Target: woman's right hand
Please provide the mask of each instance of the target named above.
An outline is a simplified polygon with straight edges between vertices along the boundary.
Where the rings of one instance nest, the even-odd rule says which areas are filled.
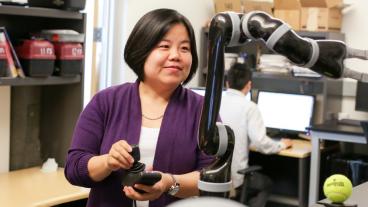
[[[127,169],[131,168],[134,161],[133,157],[129,154],[132,150],[131,146],[124,140],[121,140],[113,144],[108,154],[107,155],[106,162],[107,168],[113,171],[120,169],[120,168]]]

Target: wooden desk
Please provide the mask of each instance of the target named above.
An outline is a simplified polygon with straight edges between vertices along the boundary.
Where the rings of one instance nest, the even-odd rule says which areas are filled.
[[[363,129],[359,126],[355,126],[340,124],[336,122],[325,122],[327,123],[316,125],[310,127],[310,131],[312,139],[311,165],[310,170],[309,196],[309,205],[312,205],[316,203],[318,199],[319,191],[320,151],[320,140],[327,140],[347,142],[366,144],[367,140],[363,132]]]
[[[87,198],[89,194],[89,189],[71,185],[66,179],[62,168],[59,168],[57,172],[44,173],[40,170],[40,166],[31,168],[4,173],[0,173],[0,205],[6,207],[43,207],[56,205],[82,199]]]
[[[306,158],[310,156],[312,147],[311,144],[311,142],[306,140],[293,139],[292,142],[292,147],[281,151],[281,152],[278,153],[278,155],[282,156],[298,158]]]
[[[367,193],[368,191],[368,182],[366,182],[364,183],[354,187],[352,193],[352,195],[343,203],[352,204],[357,204],[358,206],[359,207],[367,207],[368,205]],[[319,204],[315,204],[311,207],[324,207],[324,206]],[[325,198],[324,202],[327,201]]]
[[[312,147],[311,142],[307,140],[296,139],[292,139],[292,147],[284,150],[280,151],[277,155],[289,157],[298,158],[305,158],[310,156]],[[251,146],[250,149],[251,151],[256,152],[257,152],[256,148]]]
[[[312,147],[311,142],[307,140],[294,139],[292,140],[293,144],[292,147],[281,151],[277,155],[286,157],[297,158],[298,160],[298,199],[289,198],[291,197],[276,196],[270,195],[270,201],[296,206],[303,207],[307,207],[308,199],[307,201],[308,181],[309,159],[311,152]],[[251,151],[256,151],[255,148],[251,147]]]

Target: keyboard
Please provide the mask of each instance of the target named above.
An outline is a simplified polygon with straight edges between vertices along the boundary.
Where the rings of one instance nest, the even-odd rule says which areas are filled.
[[[280,140],[282,138],[288,138],[293,139],[298,138],[298,133],[294,133],[282,132],[267,131],[267,136],[268,136],[273,139]]]
[[[283,138],[279,137],[270,137],[273,141],[277,141],[277,142],[281,140]]]

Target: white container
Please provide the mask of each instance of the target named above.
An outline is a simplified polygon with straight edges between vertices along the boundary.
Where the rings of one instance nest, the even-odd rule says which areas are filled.
[[[41,171],[47,173],[52,172],[56,172],[58,168],[58,165],[55,159],[56,158],[48,158],[46,162],[44,162],[42,166]]]
[[[237,62],[238,57],[239,57],[237,53],[225,53],[225,57],[224,60],[225,58],[224,67],[225,71],[228,71],[231,67],[231,66]]]

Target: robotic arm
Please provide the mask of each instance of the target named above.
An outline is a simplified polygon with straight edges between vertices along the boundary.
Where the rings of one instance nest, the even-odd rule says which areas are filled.
[[[217,157],[216,161],[207,168],[203,169],[200,176],[200,180],[198,185],[201,195],[207,195],[227,197],[230,189],[231,183],[230,169],[234,144],[234,134],[230,127],[217,123],[221,100],[221,96],[224,78],[224,51],[226,46],[235,46],[245,44],[253,40],[259,39],[264,41],[269,49],[286,57],[295,64],[301,66],[308,68],[327,77],[336,78],[346,77],[355,79],[359,81],[368,82],[368,75],[354,71],[344,67],[344,60],[347,58],[358,58],[368,60],[368,51],[348,48],[344,42],[332,40],[315,40],[301,37],[294,32],[287,24],[280,20],[272,17],[266,13],[258,11],[254,11],[246,14],[239,14],[231,12],[219,13],[212,19],[209,30],[209,47],[208,74],[206,84],[205,102],[202,111],[199,133],[199,146],[202,151],[209,155],[213,155]]]

